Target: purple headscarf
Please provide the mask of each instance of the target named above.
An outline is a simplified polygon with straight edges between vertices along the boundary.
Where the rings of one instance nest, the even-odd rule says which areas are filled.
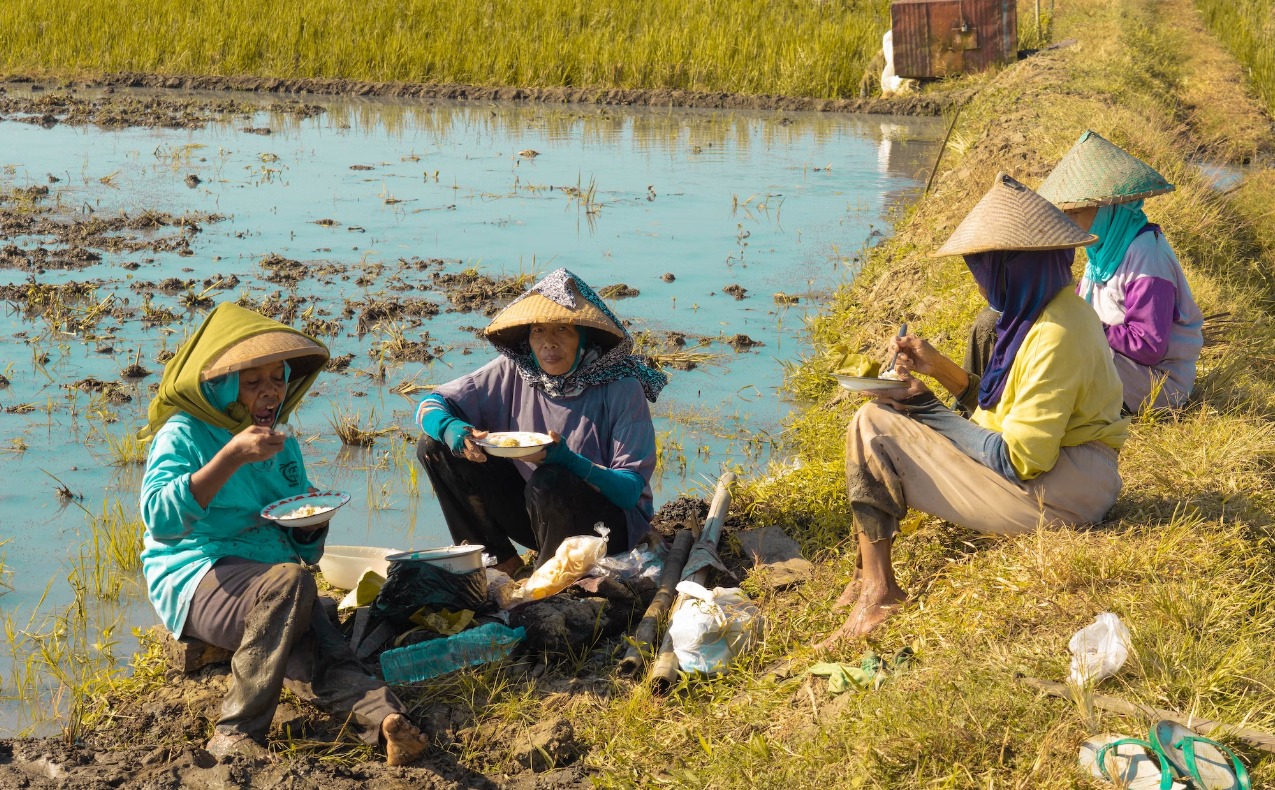
[[[984,288],[990,306],[1001,314],[996,323],[996,340],[992,355],[980,382],[978,402],[983,409],[991,409],[1000,401],[1016,354],[1044,307],[1072,281],[1071,268],[1075,249],[1040,251],[996,250],[966,255],[964,259],[977,283]]]

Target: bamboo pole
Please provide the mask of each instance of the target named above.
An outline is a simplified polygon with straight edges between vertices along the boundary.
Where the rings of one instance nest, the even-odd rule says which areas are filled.
[[[680,578],[695,537],[691,530],[683,529],[678,531],[664,565],[659,588],[634,632],[633,640],[618,665],[619,674],[626,676],[635,676],[644,668],[646,657],[652,653],[659,625],[666,614],[676,595],[675,588]]]
[[[1093,706],[1126,716],[1143,716],[1154,719],[1164,719],[1178,722],[1203,735],[1216,730],[1237,737],[1253,747],[1275,755],[1275,735],[1258,730],[1235,727],[1205,719],[1190,717],[1178,712],[1130,702],[1112,696],[1095,694],[1092,697]],[[1065,684],[1019,675],[1018,680],[1023,684],[1039,690],[1049,695],[1069,700],[1074,700],[1071,688]]]
[[[721,529],[730,506],[731,498],[729,487],[735,479],[734,473],[726,471],[719,479],[707,518],[702,529],[702,535],[711,538],[714,548],[720,537]],[[649,682],[653,692],[660,695],[667,694],[675,683],[679,666],[672,645],[672,641],[667,630],[649,677]],[[705,567],[692,575],[691,580],[702,585],[707,579],[709,569]],[[679,593],[669,613],[670,620],[688,597]]]

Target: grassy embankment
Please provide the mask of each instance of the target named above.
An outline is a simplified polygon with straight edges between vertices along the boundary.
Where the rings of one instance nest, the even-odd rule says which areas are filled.
[[[1012,540],[983,539],[929,519],[896,545],[896,564],[915,601],[873,641],[883,655],[911,644],[918,653],[918,666],[876,691],[830,699],[819,682],[767,680],[763,668],[786,656],[801,668],[818,659],[805,645],[840,622],[829,607],[854,565],[842,482],[844,429],[858,403],[834,394],[823,355],[794,371],[792,390],[813,400],[787,432],[803,468],[750,484],[742,497],[756,520],[785,525],[822,563],[817,581],[796,592],[775,594],[755,586],[768,618],[765,642],[731,677],[698,685],[682,700],[659,704],[653,719],[643,692],[613,701],[592,717],[598,750],[588,759],[616,786],[648,783],[653,773],[683,785],[725,787],[1083,787],[1074,766],[1079,741],[1094,732],[1145,733],[1149,721],[1086,713],[1074,703],[1040,697],[1016,682],[1016,674],[1056,680],[1066,678],[1068,637],[1100,611],[1116,611],[1133,631],[1134,653],[1123,671],[1097,691],[1236,725],[1275,731],[1275,665],[1268,658],[1275,625],[1272,463],[1275,459],[1275,315],[1275,214],[1275,171],[1259,170],[1228,195],[1214,193],[1188,161],[1193,155],[1270,156],[1271,122],[1243,92],[1242,71],[1217,47],[1186,0],[1079,0],[1059,5],[1054,37],[1080,39],[1077,47],[1038,56],[981,81],[982,89],[958,119],[933,191],[897,222],[895,236],[872,252],[861,275],[810,328],[817,347],[879,348],[902,320],[958,358],[979,299],[960,261],[927,259],[1002,168],[1036,185],[1087,126],[1150,161],[1180,187],[1147,203],[1148,214],[1168,230],[1208,321],[1196,397],[1181,415],[1137,421],[1120,461],[1126,490],[1102,530],[1057,530]],[[1275,784],[1275,759],[1240,748],[1254,766],[1254,787]],[[863,645],[845,647],[838,658],[856,663]]]
[[[1275,111],[1275,46],[1275,10],[1267,0],[1196,0],[1209,27],[1246,68],[1248,79],[1264,101],[1269,111]]]

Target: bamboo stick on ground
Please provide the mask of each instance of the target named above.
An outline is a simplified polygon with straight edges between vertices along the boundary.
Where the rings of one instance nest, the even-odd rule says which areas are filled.
[[[660,649],[650,673],[649,680],[652,690],[657,694],[666,694],[675,684],[679,666],[672,645],[671,639],[666,631]],[[711,537],[714,547],[720,538],[721,528],[730,506],[731,498],[729,487],[735,478],[734,473],[727,471],[719,479],[708,516],[703,527],[702,534]],[[702,585],[707,580],[709,568],[705,567],[693,574],[691,580]],[[679,594],[669,613],[670,620],[686,599],[685,595]]]
[[[1092,697],[1093,706],[1126,716],[1143,716],[1154,719],[1164,719],[1178,722],[1204,735],[1216,729],[1233,736],[1262,751],[1275,754],[1275,735],[1257,730],[1235,727],[1205,719],[1190,717],[1178,712],[1130,702],[1112,696],[1095,694]],[[1065,684],[1019,675],[1018,680],[1025,685],[1035,688],[1049,695],[1069,700],[1074,700],[1071,688]]]
[[[654,648],[659,625],[666,614],[676,595],[675,588],[679,581],[694,538],[691,530],[683,529],[678,531],[665,562],[659,589],[634,632],[633,640],[618,666],[619,674],[627,676],[637,675],[644,667],[646,658]]]

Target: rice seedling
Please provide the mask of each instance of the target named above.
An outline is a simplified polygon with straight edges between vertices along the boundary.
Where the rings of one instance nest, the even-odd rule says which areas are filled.
[[[336,406],[333,415],[328,420],[343,445],[359,447],[370,447],[374,445],[377,438],[390,433],[393,429],[376,427],[375,410],[370,410],[365,419],[362,409],[349,410]]]

